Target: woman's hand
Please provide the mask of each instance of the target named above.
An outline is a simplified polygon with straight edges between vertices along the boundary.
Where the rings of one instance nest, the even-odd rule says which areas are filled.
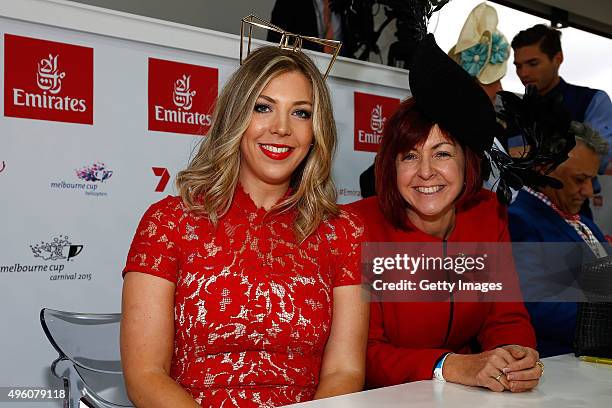
[[[517,345],[510,345],[502,347],[506,350],[511,353],[515,361],[504,369],[505,377],[509,384],[510,391],[515,392],[522,392],[530,390],[537,386],[544,371],[544,365],[539,360],[539,353],[534,349]]]
[[[443,370],[443,375],[447,381],[466,385],[486,387],[493,391],[500,392],[506,390],[514,392],[523,392],[533,389],[538,383],[543,371],[543,364],[537,360],[539,356],[536,350],[518,345],[510,345],[481,353],[468,355],[452,354],[446,358]]]
[[[503,348],[496,348],[496,349],[476,354],[451,354],[446,358],[443,369],[443,376],[447,381],[466,385],[486,387],[493,391],[500,392],[511,388],[503,373],[503,369],[508,367],[516,360],[509,351]]]

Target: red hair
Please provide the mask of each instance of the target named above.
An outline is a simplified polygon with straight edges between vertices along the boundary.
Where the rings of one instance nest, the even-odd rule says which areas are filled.
[[[406,209],[410,206],[401,195],[397,186],[396,159],[399,154],[405,153],[422,144],[426,141],[434,124],[418,107],[412,97],[401,103],[396,111],[385,125],[382,141],[377,155],[375,168],[376,180],[376,189],[380,208],[384,216],[394,227],[404,230],[410,230],[406,221]],[[480,175],[482,158],[471,149],[458,141],[444,129],[441,128],[442,134],[452,142],[461,146],[464,152],[465,160],[465,173],[464,188],[456,202],[465,202],[474,196],[482,187],[482,179]]]

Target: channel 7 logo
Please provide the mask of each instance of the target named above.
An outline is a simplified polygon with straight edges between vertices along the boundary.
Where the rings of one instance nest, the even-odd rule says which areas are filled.
[[[153,172],[155,176],[160,177],[160,179],[155,189],[156,192],[163,192],[165,189],[170,179],[170,174],[167,168],[159,167],[152,167]]]

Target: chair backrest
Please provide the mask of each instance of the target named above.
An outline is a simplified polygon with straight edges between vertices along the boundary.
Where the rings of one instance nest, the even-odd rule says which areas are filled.
[[[40,313],[40,321],[47,338],[59,354],[59,358],[52,363],[52,373],[63,380],[66,388],[66,405],[71,408],[79,406],[79,399],[84,398],[91,406],[104,408],[125,407],[132,406],[125,391],[120,357],[119,340],[120,314],[94,314],[67,312],[49,309],[42,309]]]

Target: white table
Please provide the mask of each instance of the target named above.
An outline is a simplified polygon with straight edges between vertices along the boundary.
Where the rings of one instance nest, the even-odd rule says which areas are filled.
[[[484,389],[434,381],[422,381],[393,386],[293,405],[297,407],[311,408],[378,407],[383,408],[404,407],[447,407],[492,408],[501,407],[514,408],[537,407],[563,408],[568,407],[612,407],[612,365],[599,364],[582,362],[572,354],[543,359],[546,371],[537,388],[529,392],[514,394],[509,392],[497,393]]]

